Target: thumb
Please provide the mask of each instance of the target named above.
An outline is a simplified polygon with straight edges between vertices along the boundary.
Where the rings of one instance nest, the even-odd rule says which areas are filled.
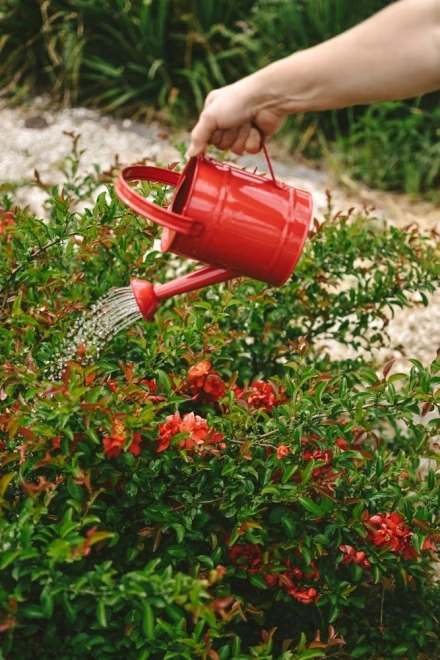
[[[212,135],[218,127],[215,118],[208,112],[204,111],[200,116],[198,121],[191,133],[191,141],[187,153],[188,157],[197,156],[205,150],[209,142]]]
[[[198,145],[193,141],[191,141],[186,153],[186,156],[189,158],[194,157],[198,155],[203,152],[204,148],[203,149],[203,145]]]

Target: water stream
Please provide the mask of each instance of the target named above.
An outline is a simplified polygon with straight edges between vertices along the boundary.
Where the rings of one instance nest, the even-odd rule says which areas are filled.
[[[98,300],[90,309],[77,319],[67,334],[60,348],[54,355],[54,360],[50,366],[48,375],[51,380],[59,380],[69,361],[79,361],[83,364],[88,364],[97,359],[104,346],[123,329],[141,319],[142,316],[130,286],[119,288],[113,288]]]

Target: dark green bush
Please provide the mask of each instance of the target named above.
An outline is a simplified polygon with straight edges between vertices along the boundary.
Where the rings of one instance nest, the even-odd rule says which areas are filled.
[[[4,659],[147,658],[307,660],[315,657],[438,659],[439,591],[433,577],[440,500],[434,439],[439,432],[439,362],[434,350],[431,366],[410,359],[408,374],[396,373],[391,363],[380,369],[360,354],[355,360],[334,361],[322,346],[328,336],[355,347],[387,344],[384,331],[392,305],[408,306],[411,291],[432,292],[439,278],[438,243],[414,230],[387,229],[370,217],[353,218],[329,211],[325,224],[314,228],[295,275],[281,290],[245,280],[166,301],[151,324],[140,322],[115,336],[99,356],[86,344],[70,357],[59,379],[49,375],[58,369],[59,353],[74,321],[112,286],[126,286],[132,274],[158,281],[167,279],[174,263],[151,248],[158,229],[120,204],[111,185],[82,213],[75,212],[73,203],[93,187],[93,177],[77,178],[48,192],[47,217],[43,222],[5,196],[0,214],[1,363],[0,368],[0,608],[1,654]],[[418,474],[420,455],[434,460],[425,477]],[[163,190],[155,185],[151,192],[163,200]]]

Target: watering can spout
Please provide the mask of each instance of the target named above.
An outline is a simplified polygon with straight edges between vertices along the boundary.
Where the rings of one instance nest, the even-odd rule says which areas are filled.
[[[207,266],[168,282],[154,287],[150,282],[136,278],[131,279],[131,289],[142,316],[147,321],[151,321],[160,304],[161,300],[180,294],[196,290],[215,284],[239,277],[237,272],[213,266]]]

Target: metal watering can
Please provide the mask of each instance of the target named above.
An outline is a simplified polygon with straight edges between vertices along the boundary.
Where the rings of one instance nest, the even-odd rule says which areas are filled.
[[[283,285],[292,273],[300,257],[309,229],[312,217],[312,199],[310,193],[289,186],[276,180],[266,149],[263,145],[271,177],[266,178],[202,155],[190,159],[182,173],[158,167],[135,165],[124,168],[120,173],[115,189],[118,196],[132,210],[164,227],[160,249],[210,265],[164,284],[153,286],[150,282],[135,278],[130,281],[131,289],[143,318],[148,321],[152,319],[162,299],[242,276],[262,281],[275,286]],[[176,188],[170,206],[165,209],[147,200],[129,186],[129,181],[145,181],[165,184]]]

